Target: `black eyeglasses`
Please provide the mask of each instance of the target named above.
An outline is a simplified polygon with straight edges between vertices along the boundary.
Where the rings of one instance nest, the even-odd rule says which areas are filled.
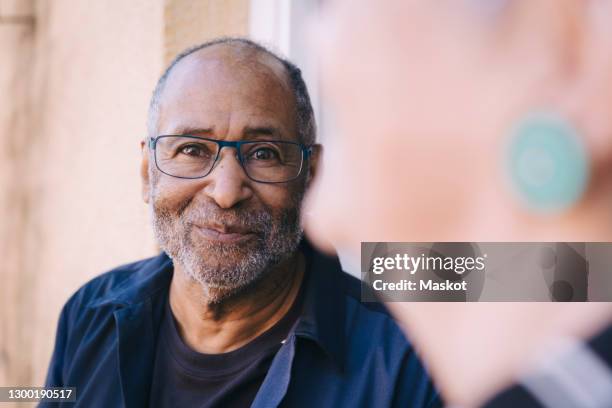
[[[279,183],[288,182],[298,178],[301,174],[304,162],[309,158],[313,147],[294,142],[274,140],[230,141],[218,140],[188,135],[162,135],[149,139],[149,147],[154,151],[156,167],[163,173],[177,178],[192,179],[202,178],[210,174],[218,159],[222,148],[231,147],[236,149],[238,159],[247,176],[254,181],[264,183]]]

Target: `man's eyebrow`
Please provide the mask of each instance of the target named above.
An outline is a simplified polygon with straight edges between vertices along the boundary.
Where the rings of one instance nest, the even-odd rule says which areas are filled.
[[[272,137],[278,139],[282,139],[282,134],[278,128],[271,126],[259,126],[257,127],[245,127],[243,131],[243,136],[247,137],[260,136],[267,136]]]
[[[192,135],[205,134],[209,135],[214,133],[214,128],[207,128],[187,126],[180,126],[173,131],[173,134],[180,135]]]

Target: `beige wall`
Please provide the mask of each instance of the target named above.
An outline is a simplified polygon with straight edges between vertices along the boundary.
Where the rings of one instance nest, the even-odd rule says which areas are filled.
[[[88,279],[117,265],[153,255],[156,249],[148,223],[147,210],[141,200],[139,178],[139,142],[145,135],[145,117],[149,97],[163,66],[183,47],[220,35],[246,35],[248,31],[248,0],[95,0],[48,0],[44,1],[0,0],[0,15],[19,14],[29,18],[11,22],[0,20],[0,83],[2,99],[0,103],[0,296],[0,385],[37,385],[43,382],[53,343],[58,314],[65,300]]]
[[[13,382],[28,381],[31,370],[31,361],[24,352],[31,350],[32,344],[29,333],[23,322],[33,316],[27,312],[33,308],[32,297],[28,287],[32,279],[25,269],[24,249],[26,238],[26,225],[28,214],[27,192],[28,182],[26,174],[28,149],[25,137],[29,124],[26,118],[30,111],[28,93],[33,55],[34,35],[31,4],[9,2],[2,0],[0,6],[0,107],[0,287],[0,384],[4,385]]]
[[[246,36],[249,32],[249,0],[211,0],[207,1],[193,0],[174,0],[165,2],[164,13],[164,60],[167,64],[181,51],[188,45],[196,44],[208,39],[223,36]]]

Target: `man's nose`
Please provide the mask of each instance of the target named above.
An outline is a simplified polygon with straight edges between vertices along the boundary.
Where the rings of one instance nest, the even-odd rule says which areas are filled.
[[[254,194],[250,186],[250,180],[246,175],[238,159],[236,150],[233,148],[224,148],[221,151],[212,171],[205,177],[207,182],[203,192],[216,202],[219,207],[224,208],[231,208],[242,201],[247,200]]]

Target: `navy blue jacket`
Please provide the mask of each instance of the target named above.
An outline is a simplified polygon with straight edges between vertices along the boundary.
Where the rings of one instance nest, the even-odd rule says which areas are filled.
[[[358,280],[343,272],[336,258],[325,257],[305,243],[301,247],[311,264],[305,281],[304,310],[294,329],[275,357],[267,375],[251,407],[437,407],[441,404],[427,374],[413,349],[381,303],[360,303],[360,284]],[[164,252],[158,256],[117,268],[92,280],[77,291],[68,301],[61,312],[55,346],[46,381],[46,386],[76,386],[77,407],[147,407],[158,332],[173,272],[172,262]],[[40,406],[55,406],[59,404],[44,403]]]

